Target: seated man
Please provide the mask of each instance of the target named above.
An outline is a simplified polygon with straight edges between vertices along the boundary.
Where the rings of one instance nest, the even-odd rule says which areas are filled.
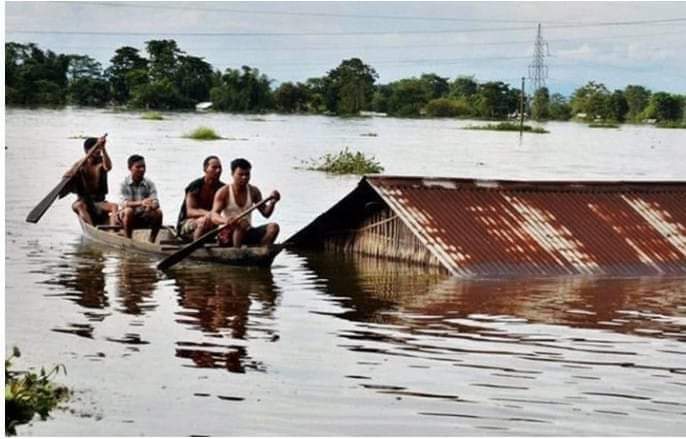
[[[78,198],[72,205],[73,211],[86,223],[92,225],[107,223],[114,224],[117,210],[117,204],[106,201],[105,197],[108,192],[107,174],[112,168],[112,162],[105,148],[106,137],[88,138],[83,143],[84,150],[87,154],[93,147],[97,149],[79,169],[76,163],[64,176],[76,176],[70,190],[76,192]]]
[[[262,200],[262,196],[258,188],[249,184],[251,168],[251,164],[245,159],[239,158],[231,162],[232,182],[218,190],[215,196],[212,208],[212,220],[214,224],[219,225],[226,224],[244,211]],[[239,247],[243,245],[268,245],[274,242],[279,232],[279,226],[275,223],[271,223],[257,227],[252,227],[251,220],[251,214],[249,214],[232,227],[228,227],[218,234],[219,245]],[[258,208],[266,219],[272,214],[276,203],[280,200],[280,194],[274,190],[271,194],[274,199]]]
[[[178,233],[181,238],[196,240],[215,227],[211,219],[211,213],[213,201],[216,193],[219,189],[226,185],[220,179],[222,168],[221,162],[217,156],[209,156],[204,160],[203,165],[204,176],[193,181],[185,188],[185,197],[178,217],[177,228]]]
[[[146,169],[144,158],[140,155],[134,154],[128,158],[128,166],[130,173],[121,184],[121,200],[120,209],[117,216],[118,221],[124,228],[127,237],[131,238],[134,227],[151,227],[150,242],[155,242],[162,223],[163,215],[160,209],[155,185],[152,181],[144,177]]]

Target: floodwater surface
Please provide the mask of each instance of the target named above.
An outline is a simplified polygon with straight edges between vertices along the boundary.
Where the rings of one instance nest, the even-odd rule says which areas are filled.
[[[678,180],[686,179],[686,132],[638,126],[596,131],[574,123],[548,123],[550,134],[540,135],[462,130],[472,122],[448,120],[341,119],[312,116],[193,114],[165,114],[165,121],[143,121],[138,113],[76,110],[8,110],[6,121],[6,247],[5,272],[6,348],[17,344],[23,353],[16,366],[64,364],[69,374],[58,378],[75,392],[71,400],[48,420],[18,427],[19,435],[223,435],[472,435],[679,435],[686,431],[686,279],[669,277],[617,279],[567,278],[545,279],[459,280],[419,268],[365,258],[283,251],[269,271],[185,263],[165,274],[155,270],[155,260],[83,241],[68,199],[58,200],[38,224],[24,224],[26,213],[59,181],[61,174],[81,155],[81,136],[109,132],[108,148],[116,166],[110,174],[110,199],[116,200],[128,155],[139,152],[146,157],[149,177],[157,184],[167,224],[175,221],[185,184],[201,175],[202,158],[217,153],[227,169],[231,159],[242,156],[253,162],[253,182],[265,193],[277,188],[283,195],[272,219],[281,223],[283,240],[300,229],[354,188],[359,177],[335,177],[302,169],[302,162],[347,147],[377,156],[387,174],[509,179]],[[211,126],[227,139],[207,142],[184,139],[181,135],[201,125]]]

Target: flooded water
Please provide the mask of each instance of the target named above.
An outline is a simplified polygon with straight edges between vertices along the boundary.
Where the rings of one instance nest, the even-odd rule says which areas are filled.
[[[253,162],[253,182],[265,192],[278,188],[283,197],[273,218],[282,225],[282,240],[296,232],[354,188],[359,177],[334,177],[302,169],[300,162],[348,147],[375,155],[389,174],[492,178],[619,180],[686,180],[686,131],[634,126],[599,131],[571,123],[548,123],[549,135],[539,135],[461,130],[470,121],[329,118],[273,115],[167,114],[165,121],[143,121],[139,114],[76,110],[48,111],[8,110],[6,120],[6,345],[18,345],[24,353],[17,366],[64,363],[69,374],[58,379],[75,390],[72,400],[49,420],[19,427],[21,435],[472,435],[680,435],[686,430],[686,278],[591,279],[582,278],[461,281],[416,268],[368,259],[283,251],[270,270],[228,268],[209,264],[186,264],[166,274],[155,271],[155,260],[83,242],[68,200],[59,200],[37,225],[23,223],[27,213],[58,181],[63,171],[81,155],[81,140],[73,137],[108,132],[108,148],[115,164],[109,183],[114,190],[126,174],[125,160],[132,153],[146,156],[149,177],[157,184],[167,223],[174,223],[185,184],[201,175],[202,158],[217,153],[225,163],[238,156]],[[228,140],[197,143],[181,136],[201,125],[211,126]]]

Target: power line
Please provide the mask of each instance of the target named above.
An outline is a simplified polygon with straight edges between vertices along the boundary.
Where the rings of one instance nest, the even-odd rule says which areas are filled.
[[[433,34],[439,35],[444,34],[477,33],[487,32],[520,31],[531,31],[530,25],[520,27],[503,27],[481,28],[437,30],[377,31],[320,32],[166,32],[162,31],[148,32],[87,31],[24,30],[6,30],[7,33],[24,34],[82,35],[101,35],[116,36],[123,35],[136,36],[157,35],[180,36],[193,36],[210,37],[214,36],[245,37],[274,36],[280,37],[295,36],[359,36]],[[666,19],[614,22],[603,22],[568,24],[554,25],[548,26],[549,29],[564,29],[590,27],[625,26],[652,24],[678,24],[686,21],[686,17]]]
[[[184,49],[189,50],[216,50],[236,52],[253,51],[323,51],[356,50],[396,49],[431,48],[456,47],[462,47],[466,45],[470,47],[477,46],[502,46],[525,45],[531,44],[531,40],[521,40],[519,41],[465,42],[446,44],[415,44],[366,46],[355,46],[347,45],[344,47],[307,46],[233,47],[227,50],[226,46],[185,46]],[[601,40],[624,39],[632,39],[651,38],[659,36],[674,35],[684,35],[684,31],[675,31],[673,32],[665,32],[645,34],[629,34],[608,36],[604,37],[586,38],[547,39],[547,43],[558,42],[595,42]],[[109,46],[57,45],[59,46],[50,46],[56,49],[71,49],[112,50],[121,47],[122,43],[114,43]]]

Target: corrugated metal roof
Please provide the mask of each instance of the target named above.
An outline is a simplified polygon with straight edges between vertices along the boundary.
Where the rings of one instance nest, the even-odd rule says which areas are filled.
[[[409,177],[370,176],[364,178],[357,190],[368,183],[452,274],[465,277],[521,275],[538,276],[563,275],[597,275],[620,276],[686,274],[686,182],[535,182]]]

